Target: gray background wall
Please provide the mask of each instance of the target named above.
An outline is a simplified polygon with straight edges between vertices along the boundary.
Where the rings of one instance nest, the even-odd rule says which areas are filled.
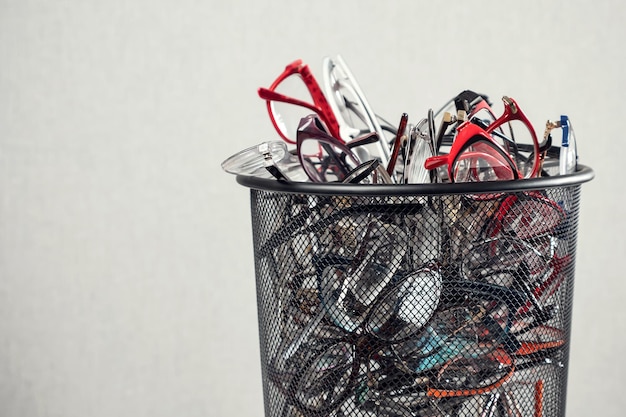
[[[496,97],[506,94],[516,98],[539,130],[546,119],[567,113],[575,123],[582,162],[596,169],[596,180],[584,185],[579,237],[568,407],[568,416],[621,416],[626,405],[623,352],[626,345],[624,295],[624,154],[623,125],[625,5],[618,1],[526,1],[438,2],[410,1],[202,2],[191,0],[82,1],[0,0],[0,417],[17,416],[262,416],[262,401],[248,193],[219,168],[221,161],[242,148],[276,137],[255,89],[267,85],[294,59],[303,58],[319,76],[323,56],[340,53],[350,65],[375,111],[394,121],[403,111],[416,118],[466,87]]]

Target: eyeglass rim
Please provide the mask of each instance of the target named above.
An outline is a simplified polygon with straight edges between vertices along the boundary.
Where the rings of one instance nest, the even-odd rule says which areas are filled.
[[[457,133],[456,137],[452,143],[452,147],[447,155],[438,155],[427,159],[424,165],[428,165],[427,169],[433,169],[448,164],[448,174],[452,180],[451,164],[465,148],[467,142],[473,139],[474,136],[480,135],[494,144],[494,146],[500,153],[504,152],[507,159],[513,164],[514,170],[517,174],[517,178],[535,178],[541,168],[539,159],[540,149],[539,142],[534,128],[522,110],[514,99],[507,96],[503,96],[504,110],[501,116],[496,119],[484,129],[469,120],[461,124],[457,129]],[[491,137],[491,133],[496,129],[513,120],[518,120],[522,122],[530,132],[532,137],[534,150],[533,155],[533,168],[527,176],[523,176],[520,171],[512,156],[507,152]],[[490,113],[492,111],[484,99],[477,104],[484,103],[485,105],[480,107],[480,109],[486,108]],[[476,107],[473,112],[479,111]]]
[[[326,131],[321,129],[319,123],[321,122],[322,127],[327,128],[317,114],[312,114],[301,119],[297,131],[297,155],[304,170],[312,181],[318,183],[326,181],[319,181],[317,176],[312,175],[307,164],[305,162],[302,152],[302,143],[306,140],[315,140],[319,142],[325,142],[340,149],[345,154],[352,159],[355,164],[355,168],[362,164],[355,153],[344,143],[331,135]],[[346,177],[355,169],[346,166]],[[339,180],[344,181],[343,178]]]
[[[558,203],[536,191],[531,190],[531,191],[515,194],[507,195],[503,198],[494,214],[492,223],[493,228],[490,229],[488,238],[496,237],[501,233],[504,219],[509,215],[517,203],[524,200],[530,200],[539,202],[554,210],[554,212],[560,215],[560,221],[552,228],[557,228],[560,223],[566,219],[567,214],[563,208]],[[539,236],[547,232],[545,231],[531,237]],[[522,239],[528,239],[528,237],[518,237]]]
[[[334,101],[330,99],[330,94],[332,90],[331,80],[330,76],[334,67],[338,67],[345,75],[345,79],[349,81],[349,88],[352,89],[356,96],[359,100],[365,113],[364,115],[367,119],[365,122],[372,131],[377,133],[381,139],[379,147],[382,152],[379,156],[384,166],[388,165],[391,151],[385,145],[383,138],[385,138],[384,132],[379,122],[379,118],[375,113],[366,98],[361,88],[356,79],[341,55],[337,55],[334,60],[329,57],[325,57],[323,61],[323,73],[324,87],[327,95],[329,95],[329,104],[335,115],[339,125],[339,129],[341,132],[341,125],[348,126],[344,119],[339,122],[340,114],[339,110]]]
[[[515,100],[513,98],[503,95],[502,100],[504,104],[504,110],[501,116],[499,117],[484,130],[489,134],[502,125],[511,121],[516,120],[521,121],[531,133],[534,148],[533,157],[534,161],[532,171],[526,176],[519,176],[526,178],[532,178],[536,177],[540,171],[540,146],[534,127]],[[510,155],[511,161],[514,157]]]
[[[453,173],[454,167],[459,158],[468,147],[482,139],[502,156],[509,164],[513,172],[513,180],[517,180],[522,177],[511,157],[486,131],[476,124],[466,121],[457,128],[458,133],[448,154],[431,156],[425,160],[424,167],[428,170],[432,170],[442,166],[447,165],[447,172],[451,182],[455,183]],[[460,136],[462,132],[468,132],[462,137]]]
[[[297,59],[286,66],[282,73],[277,77],[267,90],[274,92],[281,83],[290,76],[296,74],[300,76],[311,96],[314,103],[304,107],[309,108],[320,114],[325,121],[332,135],[339,136],[339,124],[332,109],[325,96],[319,84],[310,69],[308,65],[303,63],[302,59]],[[296,143],[284,137],[275,120],[271,106],[271,102],[265,98],[268,112],[273,123],[276,129],[282,137],[290,143]],[[278,100],[291,104],[297,104],[290,101]],[[303,103],[302,101],[295,99],[290,99],[296,102]],[[289,96],[280,95],[284,97]]]
[[[321,108],[306,102],[276,92],[266,88],[262,87],[257,90],[259,97],[265,100],[268,113],[271,121],[275,129],[284,141],[290,144],[296,144],[297,141],[284,134],[277,121],[272,107],[272,102],[281,102],[302,107],[318,115],[328,127],[328,121]]]
[[[268,164],[277,168],[275,157],[279,160],[289,153],[287,146],[281,141],[265,141],[237,152],[222,162],[221,166],[224,171],[236,175],[244,175],[248,176],[253,175],[265,166],[267,168]],[[249,168],[251,164],[255,169]]]
[[[437,155],[427,159],[424,164],[426,168],[430,170],[448,164],[448,174],[451,181],[454,181],[452,176],[453,166],[459,156],[466,148],[468,142],[476,140],[475,136],[481,136],[493,145],[492,146],[512,164],[515,179],[522,178],[535,178],[541,169],[539,161],[540,155],[540,146],[534,128],[515,100],[504,95],[502,99],[505,104],[503,114],[488,126],[484,129],[469,120],[461,124],[457,129],[457,134],[449,153],[446,155]],[[495,129],[512,120],[519,120],[526,126],[531,133],[534,148],[533,157],[534,161],[532,170],[527,176],[523,176],[514,161],[512,156],[501,147],[490,135]],[[490,112],[490,108],[488,106],[480,108],[485,108]],[[488,104],[484,100],[479,103]]]
[[[458,162],[462,159],[461,157],[465,155],[465,151],[470,147],[480,142],[484,143],[491,148],[508,163],[508,167],[513,176],[514,177],[497,181],[518,180],[521,176],[510,156],[496,143],[491,140],[484,140],[486,139],[485,135],[474,135],[467,140],[454,156],[451,163],[448,164],[448,176],[450,180],[456,182],[454,172]],[[485,155],[485,159],[496,159],[495,155],[485,152],[476,151],[473,153]],[[493,169],[498,168],[494,166]]]
[[[408,183],[424,183],[424,177],[430,172],[425,167],[425,161],[434,155],[435,146],[432,128],[434,123],[434,114],[430,108],[427,116],[414,125],[410,127],[407,137],[408,146],[406,151],[411,157],[404,155],[403,182]],[[424,137],[421,133],[425,127],[428,137]],[[432,156],[425,156],[427,152]]]

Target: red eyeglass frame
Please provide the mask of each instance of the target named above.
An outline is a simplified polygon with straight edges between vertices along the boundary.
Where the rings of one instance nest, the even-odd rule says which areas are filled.
[[[557,227],[566,219],[566,214],[562,207],[556,202],[537,191],[532,190],[518,194],[512,194],[507,196],[501,201],[492,218],[486,232],[488,238],[492,238],[498,236],[505,229],[508,224],[515,223],[519,226],[516,231],[516,237],[526,240],[547,234],[552,234]],[[533,220],[541,215],[543,220],[542,225],[544,228],[540,230],[530,227],[528,220]],[[527,202],[535,203],[535,209],[532,211],[522,205]]]
[[[282,131],[274,116],[271,103],[273,101],[282,102],[299,106],[304,107],[318,114],[328,129],[330,135],[344,142],[339,133],[339,124],[332,110],[317,81],[308,66],[299,59],[285,66],[285,69],[271,85],[269,88],[259,88],[258,93],[259,97],[265,100],[268,112],[273,125],[283,140],[291,144],[297,144],[297,140],[287,137]],[[278,93],[275,90],[282,81],[295,74],[299,75],[311,95],[313,104]]]
[[[521,121],[529,130],[533,139],[534,149],[533,156],[534,160],[533,167],[529,175],[523,178],[535,178],[540,171],[540,146],[534,129],[528,119],[519,107],[514,99],[504,96],[502,99],[504,103],[504,110],[503,114],[487,127],[483,128],[469,120],[461,124],[457,129],[457,135],[448,154],[429,157],[424,163],[426,169],[431,170],[447,164],[448,166],[448,176],[453,183],[454,181],[453,170],[459,158],[468,147],[481,140],[486,142],[508,162],[513,175],[513,179],[518,179],[523,177],[512,157],[498,142],[494,140],[491,134],[495,129],[510,121],[517,120]],[[482,155],[483,159],[493,159],[495,156],[491,155]],[[493,167],[495,172],[499,169],[506,169],[506,167]],[[472,113],[476,114],[477,110]]]

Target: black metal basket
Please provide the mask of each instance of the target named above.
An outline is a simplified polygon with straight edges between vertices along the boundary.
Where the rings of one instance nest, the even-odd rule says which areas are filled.
[[[527,180],[462,184],[369,185],[290,183],[238,175],[237,182],[250,188],[265,410],[266,416],[526,416],[564,416],[577,232],[581,184],[593,178],[593,171],[581,165],[575,174]]]

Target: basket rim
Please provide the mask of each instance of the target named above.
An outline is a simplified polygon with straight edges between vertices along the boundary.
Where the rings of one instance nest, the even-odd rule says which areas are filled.
[[[241,175],[237,175],[236,180],[239,184],[252,189],[282,193],[324,195],[361,196],[398,196],[468,194],[513,192],[572,186],[581,184],[592,180],[595,176],[594,170],[587,166],[578,163],[577,171],[571,174],[537,178],[505,181],[497,181],[466,183],[453,183],[439,184],[435,183],[419,184],[364,184],[323,183],[295,182],[289,183],[272,179]]]

